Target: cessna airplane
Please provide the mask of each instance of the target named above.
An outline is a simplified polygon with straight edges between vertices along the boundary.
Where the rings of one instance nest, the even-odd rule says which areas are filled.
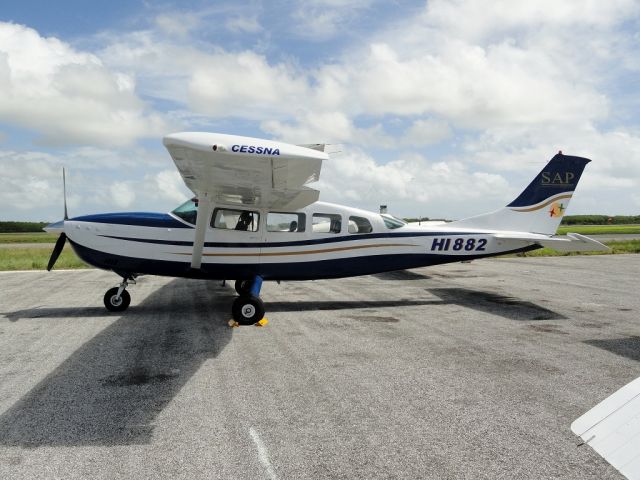
[[[130,305],[130,296],[126,289],[141,274],[221,280],[234,279],[238,296],[232,306],[232,316],[239,324],[253,324],[263,319],[265,308],[260,296],[262,281],[307,280],[355,276],[469,260],[548,247],[563,251],[608,249],[599,242],[578,234],[556,237],[555,233],[588,159],[558,153],[515,200],[497,211],[441,225],[409,225],[396,217],[318,201],[320,192],[306,185],[319,179],[322,163],[328,159],[324,144],[296,145],[253,138],[213,133],[185,132],[165,136],[164,142],[185,183],[195,196],[169,213],[109,213],[68,218],[66,204],[64,220],[47,226],[46,231],[60,233],[48,265],[50,271],[68,239],[77,255],[90,265],[115,272],[123,279],[118,287],[110,288],[104,296],[104,304],[109,311],[123,311]]]

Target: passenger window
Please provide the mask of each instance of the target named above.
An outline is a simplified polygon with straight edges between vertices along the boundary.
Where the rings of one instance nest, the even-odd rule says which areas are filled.
[[[319,213],[313,214],[312,231],[315,233],[340,233],[341,229],[341,216],[337,214],[326,214]]]
[[[305,232],[305,227],[306,215],[302,213],[293,213],[271,212],[267,214],[267,232]]]
[[[257,212],[239,210],[223,209],[216,209],[213,216],[211,226],[218,229],[222,229],[255,232],[258,230],[259,220],[259,213]]]
[[[351,216],[349,219],[348,229],[349,233],[355,234],[360,233],[371,233],[373,229],[371,224],[369,220],[363,217]]]

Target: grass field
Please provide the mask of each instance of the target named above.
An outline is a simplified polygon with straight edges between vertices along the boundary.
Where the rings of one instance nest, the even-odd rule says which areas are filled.
[[[23,270],[45,270],[52,252],[52,248],[18,248],[14,249],[8,248],[0,249],[0,271]],[[77,257],[70,246],[66,245],[55,265],[54,269],[65,269],[90,268]]]

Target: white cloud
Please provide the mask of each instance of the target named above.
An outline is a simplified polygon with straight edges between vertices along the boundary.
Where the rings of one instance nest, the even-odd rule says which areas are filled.
[[[591,27],[609,27],[637,12],[638,4],[632,0],[613,0],[606,2],[590,0],[573,0],[569,1],[539,0],[535,2],[503,0],[495,0],[489,5],[481,0],[431,0],[427,3],[424,18],[427,25],[446,30],[458,37],[463,37],[476,42],[489,37],[498,37],[515,30],[542,29],[550,28],[563,29],[586,26]]]
[[[269,133],[279,139],[292,143],[313,143],[329,141],[334,143],[352,140],[355,128],[348,117],[343,112],[324,112],[316,113],[307,111],[302,113],[296,119],[296,123],[290,123],[273,120],[266,121],[261,124],[262,130]]]
[[[145,177],[145,187],[153,191],[147,194],[149,197],[153,195],[177,203],[184,202],[191,196],[191,192],[187,189],[178,171],[176,170],[163,170],[153,175]]]
[[[413,146],[425,146],[439,143],[452,137],[453,133],[448,123],[443,121],[430,119],[420,119],[413,122],[409,129],[405,133],[401,143]]]
[[[305,80],[296,75],[292,68],[284,64],[270,65],[264,57],[253,52],[247,51],[236,54],[219,53],[210,57],[206,63],[196,66],[189,82],[189,105],[194,111],[217,116],[257,118],[294,109],[304,100],[307,87]]]
[[[163,13],[155,17],[155,23],[161,32],[171,35],[175,35],[181,37],[185,37],[192,31],[199,26],[201,22],[200,18],[197,14],[188,12],[186,13],[180,13],[175,11],[173,12]]]
[[[225,23],[225,27],[230,31],[236,33],[247,33],[254,34],[263,31],[263,29],[258,20],[256,16],[247,16],[244,15],[240,16],[235,16],[228,19]]]
[[[166,130],[166,125],[159,114],[147,113],[144,103],[135,95],[133,78],[121,73],[114,73],[107,69],[95,55],[77,51],[65,43],[55,38],[43,38],[36,31],[26,27],[9,23],[0,23],[0,88],[4,94],[0,98],[0,120],[18,126],[36,131],[40,136],[40,143],[59,145],[78,143],[120,146],[130,144],[137,138],[157,135]]]
[[[117,207],[122,208],[126,208],[131,206],[135,200],[136,196],[135,192],[131,184],[127,182],[115,182],[109,187],[109,191],[111,196],[111,200]]]
[[[361,15],[363,11],[370,7],[373,2],[372,0],[308,0],[299,3],[297,7],[293,10],[291,15],[294,31],[301,37],[315,41],[323,41],[332,38],[341,30],[346,29],[351,22],[354,16]]]
[[[388,204],[390,212],[395,212],[402,215],[424,215],[432,218],[469,216],[489,209],[501,207],[515,191],[501,175],[480,171],[472,171],[460,161],[429,161],[423,156],[414,154],[404,155],[383,165],[376,162],[372,157],[361,151],[351,149],[348,153],[338,155],[324,165],[321,180],[318,185],[322,200],[343,202],[376,211],[380,204]]]

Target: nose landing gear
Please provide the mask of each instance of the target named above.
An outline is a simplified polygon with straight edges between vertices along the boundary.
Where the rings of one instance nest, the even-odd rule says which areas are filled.
[[[136,284],[135,279],[132,277],[127,278],[123,276],[123,280],[118,287],[113,287],[106,292],[104,296],[104,304],[107,310],[114,312],[120,312],[125,310],[129,307],[131,300],[130,294],[126,290],[129,283]]]

